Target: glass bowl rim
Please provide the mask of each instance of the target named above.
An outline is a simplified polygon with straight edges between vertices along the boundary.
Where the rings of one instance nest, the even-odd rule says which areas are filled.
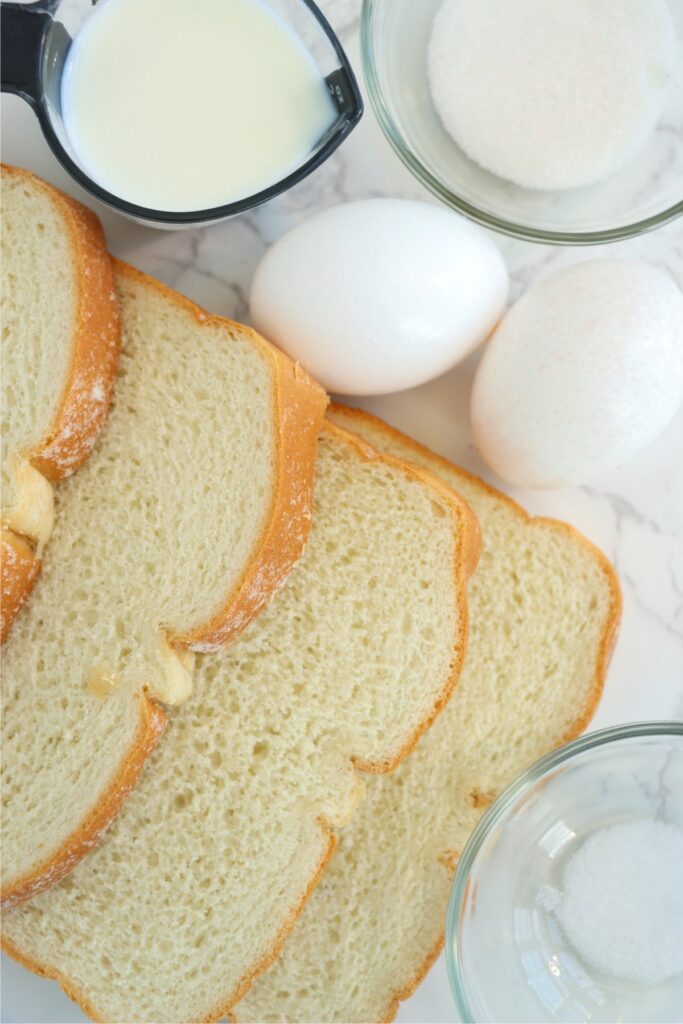
[[[567,743],[536,761],[503,791],[483,815],[468,838],[458,864],[451,888],[445,926],[445,956],[450,987],[457,1011],[464,1024],[476,1024],[476,1019],[470,1007],[465,990],[457,934],[471,871],[483,843],[499,824],[505,813],[528,792],[530,788],[559,766],[585,752],[626,740],[653,737],[676,736],[683,738],[683,722],[672,720],[654,720],[605,728],[591,732]]]
[[[418,181],[444,203],[484,227],[512,237],[531,242],[560,245],[594,245],[620,241],[654,230],[673,221],[683,214],[683,198],[656,214],[621,226],[593,231],[571,230],[567,231],[536,228],[494,215],[467,201],[442,183],[425,165],[414,150],[410,147],[392,117],[386,104],[375,61],[375,39],[373,16],[381,0],[362,0],[360,43],[362,68],[372,108],[386,138],[400,159]]]

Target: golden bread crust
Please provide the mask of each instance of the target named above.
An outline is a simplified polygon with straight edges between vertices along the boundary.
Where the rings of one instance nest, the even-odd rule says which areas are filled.
[[[467,636],[467,583],[478,561],[481,549],[481,537],[478,521],[467,504],[449,488],[422,468],[377,451],[364,441],[326,419],[323,427],[324,431],[341,439],[367,461],[377,460],[401,470],[406,476],[418,479],[434,492],[434,500],[450,508],[454,514],[459,527],[455,534],[456,564],[460,569],[455,581],[459,625],[454,641],[454,654],[450,676],[429,713],[416,728],[410,738],[393,759],[380,762],[353,760],[354,768],[373,774],[386,774],[394,770],[412,751],[422,735],[445,706],[453,691],[463,667]],[[297,905],[291,912],[279,933],[276,942],[270,950],[249,973],[236,990],[203,1020],[202,1024],[213,1024],[225,1016],[246,994],[259,975],[265,972],[277,958],[284,942],[293,929],[320,880],[337,844],[337,839],[329,822],[320,816],[318,822],[329,843],[328,850]]]
[[[237,330],[249,339],[269,362],[273,373],[273,406],[276,425],[276,471],[277,483],[257,551],[240,580],[210,621],[186,633],[168,636],[170,643],[204,653],[215,651],[233,642],[278,591],[303,552],[311,521],[317,443],[329,397],[322,387],[300,367],[250,328],[221,317],[211,315],[190,300],[122,261],[114,260],[116,272],[135,278],[183,308],[203,325],[215,324]]]
[[[0,544],[0,570],[1,590],[0,613],[0,644],[5,641],[15,617],[34,585],[40,570],[40,561],[29,544],[21,537],[3,525]]]
[[[2,174],[24,180],[35,190],[43,193],[59,214],[69,239],[77,289],[77,315],[72,340],[71,360],[56,417],[45,436],[28,452],[15,453],[53,484],[73,473],[88,457],[104,422],[112,394],[120,350],[120,327],[118,303],[115,293],[112,264],[101,225],[96,215],[73,199],[29,172],[2,164]],[[37,577],[37,570],[31,574],[21,571],[25,565],[8,561],[3,568],[3,628],[0,642],[4,642],[16,612],[27,597]],[[15,533],[35,542],[46,539],[35,536],[34,524],[16,514],[11,516],[11,527]]]
[[[614,569],[602,551],[569,524],[549,518],[532,516],[514,500],[479,478],[432,451],[370,413],[342,405],[335,405],[331,410],[340,412],[345,419],[364,421],[400,442],[431,462],[437,473],[439,467],[479,486],[497,499],[505,502],[512,511],[528,525],[540,529],[548,529],[567,534],[590,551],[604,574],[611,596],[611,605],[597,657],[590,694],[585,704],[578,710],[573,724],[559,745],[568,742],[581,734],[592,718],[603,691],[607,668],[616,642],[622,609],[621,589]],[[382,1024],[388,1024],[395,1018],[400,1002],[407,1000],[417,989],[438,957],[444,945],[443,932],[437,942],[413,977],[394,993],[380,1019]],[[450,875],[454,874],[456,865],[450,857]],[[444,851],[441,857],[447,857],[448,851]],[[443,859],[440,864],[445,868]]]
[[[251,340],[269,360],[273,368],[277,445],[277,484],[273,501],[260,542],[242,579],[209,623],[188,634],[167,638],[175,647],[214,650],[236,638],[285,581],[289,572],[302,553],[310,526],[317,441],[328,400],[325,391],[296,365],[249,329],[218,317],[212,317],[189,300],[130,266],[115,260],[115,272],[142,282],[192,314],[199,324],[215,323],[232,327],[251,336]],[[141,723],[137,736],[101,799],[57,852],[44,863],[3,889],[0,898],[3,907],[12,906],[50,887],[66,875],[98,840],[121,806],[161,733],[166,720],[166,714],[143,693],[141,699]]]
[[[5,888],[2,893],[2,908],[7,909],[34,896],[55,884],[68,874],[91,848],[96,845],[132,790],[145,763],[165,729],[167,717],[164,711],[142,692],[139,696],[139,723],[135,738],[127,755],[107,785],[99,801],[76,830],[54,855]]]
[[[322,426],[323,431],[336,437],[353,450],[365,461],[377,461],[393,466],[409,478],[417,479],[432,493],[434,501],[451,512],[457,524],[455,533],[456,597],[458,612],[458,627],[453,643],[454,652],[449,677],[425,719],[416,727],[411,737],[393,759],[379,762],[353,762],[358,770],[380,774],[394,770],[416,745],[420,737],[447,703],[462,669],[467,637],[467,583],[479,557],[481,540],[478,522],[468,505],[454,492],[431,474],[419,467],[377,451],[364,441],[325,419]],[[245,995],[256,978],[266,970],[276,959],[285,940],[292,930],[320,880],[336,846],[337,840],[331,825],[323,816],[317,818],[326,848],[314,874],[284,923],[270,949],[241,981],[237,988],[202,1020],[210,1024],[223,1018]],[[48,965],[34,962],[9,942],[4,942],[3,947],[8,954],[33,971],[58,981],[65,992],[95,1021],[104,1019],[70,980]]]

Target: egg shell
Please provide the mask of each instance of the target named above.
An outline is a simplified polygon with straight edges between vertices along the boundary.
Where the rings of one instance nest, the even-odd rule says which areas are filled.
[[[441,374],[468,355],[488,335],[502,314],[508,294],[508,275],[500,253],[482,231],[450,211],[426,203],[391,199],[370,199],[333,207],[306,220],[272,245],[257,269],[250,296],[251,319],[258,330],[311,372],[329,391],[357,395],[391,393],[421,384]]]
[[[586,482],[624,462],[658,435],[683,401],[683,296],[671,278],[654,267],[634,260],[604,259],[580,263],[562,270],[537,283],[508,311],[489,341],[476,374],[472,395],[471,418],[475,440],[485,461],[504,481],[526,487],[555,487]]]

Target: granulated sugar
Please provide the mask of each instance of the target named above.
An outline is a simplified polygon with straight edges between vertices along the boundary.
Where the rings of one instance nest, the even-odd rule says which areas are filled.
[[[435,17],[428,55],[429,80],[435,106],[447,131],[472,159],[501,177],[533,189],[562,189],[588,184],[607,177],[625,163],[641,145],[658,120],[680,43],[666,0],[449,0],[445,1]]]
[[[683,972],[683,828],[651,820],[643,820],[610,826],[591,835],[568,861],[564,871],[561,892],[546,886],[539,895],[539,903],[555,915],[571,945],[587,966],[610,977],[644,985],[657,985]]]

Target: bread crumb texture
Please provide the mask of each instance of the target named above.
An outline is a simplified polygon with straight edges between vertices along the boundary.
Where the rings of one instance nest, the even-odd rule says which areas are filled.
[[[243,994],[255,973],[268,966],[331,852],[331,831],[348,822],[365,788],[353,764],[383,772],[404,755],[449,690],[461,659],[464,636],[462,601],[467,575],[460,559],[461,504],[402,465],[383,458],[330,425],[320,437],[313,524],[306,552],[279,594],[236,644],[220,655],[197,655],[194,694],[183,706],[172,710],[166,733],[103,842],[59,885],[4,915],[4,942],[13,956],[59,980],[97,1018],[110,1021],[194,1021],[219,1018]]]
[[[100,223],[90,211],[30,173],[4,165],[0,171],[1,235],[2,354],[1,394],[2,422],[0,460],[3,529],[13,531],[39,557],[51,531],[53,515],[51,483],[70,475],[88,457],[106,415],[118,358],[120,335],[118,305],[114,292],[112,267]],[[6,534],[3,546],[3,639],[36,578],[37,566],[29,573],[10,556],[19,546]]]
[[[288,404],[280,393],[280,364],[267,344],[241,325],[206,316],[192,304],[122,264],[116,271],[124,323],[123,349],[111,411],[90,460],[55,491],[55,528],[42,565],[41,583],[16,622],[3,650],[2,789],[3,817],[2,898],[19,899],[57,878],[98,835],[131,786],[149,747],[150,697],[174,703],[187,698],[192,682],[192,655],[173,640],[217,618],[230,619],[233,597],[260,568],[262,540],[282,485],[281,423]],[[303,499],[279,522],[284,531],[296,520],[294,552],[299,554],[307,531],[316,438],[326,399],[316,386],[318,413],[297,422],[303,456],[294,466]],[[262,604],[292,565],[281,563],[278,572],[260,573]]]
[[[531,519],[508,498],[369,417],[339,407],[332,418],[379,448],[429,467],[464,496],[480,519],[484,544],[480,563],[469,588],[470,635],[463,673],[453,698],[413,753],[394,775],[369,780],[366,798],[342,837],[327,871],[276,961],[234,1010],[235,1019],[246,1022],[363,1022],[392,1020],[400,1001],[410,996],[441,949],[448,897],[457,859],[486,804],[535,759],[577,734],[587,724],[600,694],[620,612],[620,594],[615,575],[604,557],[566,524]]]

